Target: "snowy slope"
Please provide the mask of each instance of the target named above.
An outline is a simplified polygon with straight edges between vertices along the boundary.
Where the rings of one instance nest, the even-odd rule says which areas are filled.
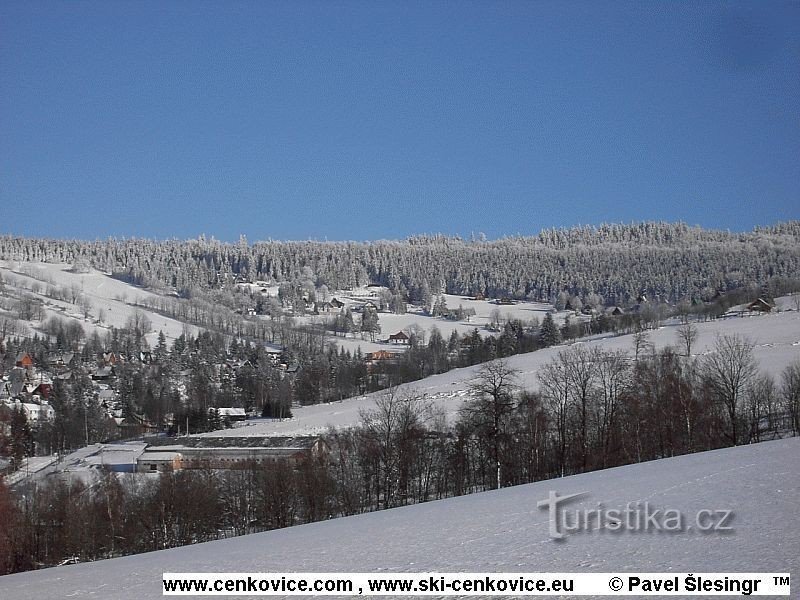
[[[736,316],[705,323],[697,323],[698,337],[692,352],[698,357],[712,350],[718,335],[736,334],[746,337],[756,344],[754,353],[761,369],[777,378],[786,366],[800,359],[800,312],[787,310],[779,313],[740,317]],[[375,394],[334,403],[296,408],[293,419],[284,421],[254,420],[234,429],[213,433],[213,435],[279,435],[320,432],[331,425],[339,427],[355,424],[359,419],[359,409],[373,407]],[[474,377],[480,366],[473,366],[434,376],[404,386],[418,394],[427,394],[428,398],[448,414],[454,414],[462,404],[469,381]],[[530,390],[537,388],[537,371],[565,347],[560,346],[508,358],[509,364],[520,371],[519,384]],[[607,350],[633,350],[633,335],[615,336],[608,334],[580,343],[600,346]],[[649,333],[649,340],[658,348],[677,344],[676,328],[678,324],[674,323]]]
[[[552,309],[552,305],[533,302],[521,301],[511,305],[499,305],[493,301],[477,300],[455,295],[443,294],[449,309],[456,309],[460,306],[465,309],[472,308],[476,313],[467,321],[457,321],[426,315],[418,308],[409,306],[409,312],[401,315],[384,312],[379,313],[379,324],[382,332],[376,336],[376,343],[360,337],[337,337],[333,338],[339,346],[351,351],[360,348],[363,353],[396,348],[396,346],[387,342],[388,336],[415,326],[425,332],[425,338],[435,326],[446,340],[454,330],[460,335],[471,333],[476,327],[482,336],[493,335],[484,327],[490,323],[492,312],[499,311],[501,322],[510,319],[519,319],[526,323],[535,318],[541,322]],[[361,289],[362,295],[352,292],[330,294],[352,306],[375,298],[367,294],[367,289]],[[571,311],[560,311],[552,315],[556,323],[563,323]],[[300,317],[299,322],[324,322],[328,316]],[[578,320],[587,320],[582,315]]]
[[[0,577],[0,598],[15,600],[78,598],[146,600],[160,598],[162,572],[425,572],[607,572],[611,571],[744,572],[790,572],[795,579],[800,573],[800,530],[797,526],[797,500],[800,494],[800,439],[795,438],[650,462],[468,496],[137,556]],[[558,543],[549,539],[547,513],[535,507],[552,489],[561,494],[590,492],[587,498],[570,506],[593,508],[601,501],[606,508],[624,508],[627,503],[648,501],[654,507],[679,510],[693,519],[698,510],[731,510],[735,513],[730,534],[602,532],[575,534]]]
[[[45,304],[46,316],[55,315],[60,317],[77,319],[88,334],[95,330],[101,333],[110,327],[123,328],[132,314],[138,309],[150,319],[152,325],[151,333],[147,337],[150,344],[154,345],[157,339],[158,330],[162,330],[169,340],[179,337],[186,328],[194,334],[198,331],[196,327],[184,324],[174,319],[131,305],[156,297],[156,294],[118,280],[94,269],[87,273],[76,273],[71,270],[71,265],[50,263],[0,261],[0,274],[7,285],[26,290],[38,282],[43,289],[48,284],[67,289],[76,286],[92,303],[90,320],[84,319],[80,308],[67,302],[54,299],[38,294]],[[102,323],[96,322],[102,310]]]

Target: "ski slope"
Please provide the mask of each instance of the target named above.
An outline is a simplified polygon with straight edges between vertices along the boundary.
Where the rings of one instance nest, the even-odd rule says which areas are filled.
[[[800,575],[800,529],[797,525],[797,500],[800,495],[800,438],[793,438],[627,466],[484,493],[135,556],[0,577],[0,598],[11,600],[101,599],[106,600],[155,600],[161,597],[161,579],[164,572],[621,572],[790,572],[793,579]],[[655,508],[679,510],[691,523],[699,510],[731,510],[735,514],[727,534],[690,531],[675,533],[594,531],[574,534],[557,543],[548,537],[548,513],[536,507],[539,500],[546,499],[551,489],[562,495],[585,492],[590,494],[570,507],[593,509],[601,502],[609,509],[647,501]]]
[[[781,299],[778,304],[786,310],[777,313],[730,317],[697,324],[698,338],[693,347],[694,358],[700,358],[712,350],[718,336],[736,334],[747,338],[755,344],[754,353],[762,371],[770,374],[777,379],[785,367],[800,359],[800,313],[789,309],[788,299]],[[243,423],[238,427],[209,435],[290,435],[319,433],[331,426],[343,428],[359,422],[359,411],[374,406],[374,398],[382,393],[377,393],[333,403],[296,408],[292,419],[277,421],[256,419]],[[423,395],[447,415],[452,417],[458,410],[467,394],[468,385],[480,367],[474,366],[451,371],[402,386],[407,393]],[[526,389],[535,390],[538,384],[537,372],[567,346],[557,346],[507,358],[508,364],[519,371],[518,383]],[[604,334],[587,340],[573,343],[601,347],[607,350],[633,351],[633,335]],[[677,322],[673,322],[649,333],[649,340],[657,349],[677,345]]]

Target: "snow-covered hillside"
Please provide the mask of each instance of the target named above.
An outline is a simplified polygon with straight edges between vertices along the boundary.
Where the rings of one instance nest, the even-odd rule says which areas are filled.
[[[394,350],[396,346],[388,342],[389,335],[417,328],[425,341],[433,328],[437,328],[446,340],[454,330],[460,335],[468,334],[477,328],[480,334],[484,336],[493,335],[486,327],[492,321],[495,314],[501,323],[509,319],[518,319],[528,324],[533,318],[541,322],[547,314],[554,309],[551,305],[537,302],[521,301],[510,304],[499,304],[493,300],[480,300],[448,294],[442,294],[448,308],[452,310],[460,308],[474,310],[475,314],[462,320],[455,320],[430,316],[417,307],[410,306],[406,314],[393,314],[389,312],[380,312],[379,317],[380,333],[373,342],[360,336],[352,337],[339,337],[333,338],[339,346],[351,351],[360,348],[363,353],[381,350]],[[368,301],[375,301],[376,291],[382,288],[373,287],[332,294],[351,308]],[[559,311],[552,314],[555,323],[562,324],[568,315],[577,320],[589,320],[589,317],[582,315],[577,317],[570,311]],[[309,317],[300,317],[299,322],[324,322],[328,317],[324,315]]]
[[[162,572],[575,572],[647,571],[652,572],[790,572],[793,578],[800,575],[800,530],[796,527],[797,499],[800,495],[800,439],[794,438],[638,464],[495,491],[148,554],[0,577],[0,597],[15,600],[86,598],[109,600],[143,600],[161,598]],[[624,508],[628,503],[649,502],[654,508],[675,509],[692,519],[699,510],[733,510],[729,533],[584,532],[555,543],[548,535],[548,514],[536,506],[552,490],[562,494],[589,492],[586,498],[569,506],[577,508]]]
[[[800,359],[800,312],[789,310],[789,299],[779,299],[779,305],[786,309],[782,312],[739,317],[735,316],[697,324],[698,338],[692,353],[701,356],[711,351],[718,336],[736,334],[747,338],[755,343],[754,355],[763,371],[777,377],[786,366]],[[355,424],[359,419],[359,410],[372,407],[377,393],[340,402],[296,408],[293,419],[283,421],[257,420],[246,422],[242,426],[212,435],[283,435],[320,432],[332,425],[339,427]],[[462,404],[469,383],[480,366],[473,366],[430,377],[404,386],[411,392],[425,396],[449,414],[453,414]],[[519,384],[528,389],[536,389],[538,370],[565,347],[561,346],[509,357],[508,364],[520,371]],[[633,336],[608,334],[577,343],[598,345],[607,350],[620,349],[633,352]],[[676,322],[649,332],[649,341],[657,348],[677,345]]]
[[[79,321],[87,333],[97,330],[101,333],[110,327],[123,328],[133,313],[139,310],[150,319],[152,328],[147,337],[150,344],[155,344],[159,330],[163,331],[166,337],[171,340],[180,336],[184,329],[196,334],[198,328],[133,305],[155,297],[153,293],[113,278],[92,268],[87,273],[77,273],[67,264],[0,261],[0,273],[5,285],[13,290],[31,293],[31,289],[39,291],[35,295],[43,301],[46,318],[52,315]],[[68,290],[74,288],[92,304],[86,319],[80,308],[72,303],[47,297],[44,293],[48,285]],[[34,327],[38,323],[29,323]]]

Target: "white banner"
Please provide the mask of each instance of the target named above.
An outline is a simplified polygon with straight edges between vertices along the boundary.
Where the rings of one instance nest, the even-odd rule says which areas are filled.
[[[512,594],[518,596],[621,596],[626,595],[649,596],[722,596],[777,595],[790,596],[790,573],[785,573],[163,573],[163,595],[337,596],[506,596]]]

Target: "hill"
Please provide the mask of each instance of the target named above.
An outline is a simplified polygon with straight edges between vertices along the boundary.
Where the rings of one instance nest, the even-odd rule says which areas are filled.
[[[788,298],[779,298],[777,302],[782,312],[739,317],[737,311],[732,311],[728,317],[712,321],[696,323],[698,337],[692,352],[696,359],[711,352],[718,336],[737,334],[755,343],[754,354],[761,370],[777,378],[786,366],[800,359],[800,312],[793,310]],[[214,432],[214,435],[290,435],[322,432],[330,426],[343,427],[358,423],[360,409],[373,407],[374,399],[382,392],[332,403],[298,407],[294,411],[294,418],[281,421],[254,419],[226,432]],[[451,416],[457,411],[467,394],[467,386],[479,370],[480,365],[457,369],[402,386],[413,393],[424,395]],[[556,346],[529,353],[516,355],[507,359],[509,366],[519,371],[519,383],[524,389],[534,390],[537,386],[537,372],[567,346]],[[623,335],[602,335],[573,342],[610,350],[633,351],[633,334]],[[657,349],[677,345],[677,321],[673,320],[649,333],[649,342]]]
[[[101,598],[105,600],[144,600],[160,598],[162,572],[553,572],[669,571],[686,572],[789,572],[796,578],[800,573],[800,533],[791,523],[795,521],[800,490],[800,439],[792,438],[644,463],[435,502],[130,557],[0,577],[0,597],[18,600],[77,598]],[[560,494],[589,493],[575,508],[624,508],[628,503],[647,502],[654,507],[676,509],[692,520],[699,510],[732,510],[734,515],[729,533],[592,532],[577,533],[558,543],[548,537],[548,514],[536,507],[553,489]]]

